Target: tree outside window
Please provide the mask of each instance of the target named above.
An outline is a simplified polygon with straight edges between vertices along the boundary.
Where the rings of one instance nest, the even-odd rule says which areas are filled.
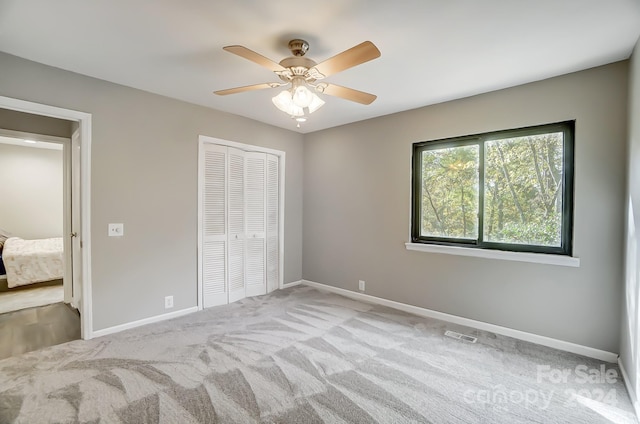
[[[571,255],[573,183],[573,137],[574,121],[562,123],[414,144],[413,171],[413,205],[412,242],[461,245],[493,249],[563,254]]]

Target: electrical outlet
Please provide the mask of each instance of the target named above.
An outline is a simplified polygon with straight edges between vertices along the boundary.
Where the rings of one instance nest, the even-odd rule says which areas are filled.
[[[359,290],[364,292],[365,290],[365,281],[363,280],[359,280]]]
[[[165,309],[173,308],[173,296],[166,296],[165,299]]]

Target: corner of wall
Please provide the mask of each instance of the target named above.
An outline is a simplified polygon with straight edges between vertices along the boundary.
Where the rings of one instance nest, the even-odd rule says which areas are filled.
[[[635,395],[638,391],[638,375],[640,371],[640,360],[638,352],[640,337],[640,317],[639,313],[640,289],[640,259],[639,255],[637,230],[640,226],[640,186],[639,182],[640,172],[639,168],[640,160],[640,39],[639,39],[630,58],[629,64],[627,154],[627,176],[625,196],[626,200],[624,267],[624,277],[621,304],[621,319],[620,328],[621,334],[620,349],[620,365],[631,399],[638,415],[638,400]]]

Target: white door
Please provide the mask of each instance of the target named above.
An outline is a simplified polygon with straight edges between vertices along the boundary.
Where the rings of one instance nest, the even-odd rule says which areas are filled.
[[[228,168],[227,172],[228,178],[228,247],[228,259],[227,263],[228,269],[229,299],[230,303],[236,301],[245,297],[245,263],[244,259],[245,239],[245,206],[244,183],[244,169],[245,155],[243,151],[229,147],[228,150]]]
[[[237,142],[231,146],[204,141],[201,145],[199,160],[199,262],[198,275],[202,306],[207,307],[234,302],[245,297],[262,295],[277,289],[281,281],[281,218],[280,191],[282,187],[281,158],[275,154],[244,150]]]
[[[279,287],[279,206],[279,166],[278,157],[267,153],[266,180],[266,212],[267,216],[266,231],[266,280],[267,292],[271,292],[275,290]]]
[[[245,206],[246,226],[245,259],[246,263],[245,270],[245,283],[246,297],[266,294],[266,279],[265,272],[266,242],[265,238],[266,228],[266,153],[245,152]]]
[[[204,144],[201,167],[203,187],[202,194],[202,247],[200,255],[203,301],[203,307],[208,307],[228,303],[226,258],[227,254],[227,218],[226,211],[227,171],[227,147],[210,144]]]
[[[81,157],[80,130],[78,129],[72,134],[71,145],[71,153],[70,157],[71,161],[71,232],[67,235],[71,240],[71,245],[72,253],[71,257],[72,269],[72,299],[71,303],[76,309],[80,310],[80,305],[82,293],[82,257],[81,208],[82,203],[81,198]],[[68,283],[64,281],[65,289]]]

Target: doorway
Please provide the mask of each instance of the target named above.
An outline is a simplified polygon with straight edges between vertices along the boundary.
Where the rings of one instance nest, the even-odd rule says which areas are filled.
[[[70,187],[65,196],[66,212],[63,225],[64,263],[63,278],[73,283],[64,289],[64,299],[80,311],[80,334],[82,339],[92,339],[91,277],[90,249],[91,245],[90,222],[90,158],[91,136],[91,114],[0,96],[0,108],[23,113],[71,121],[72,129],[72,136],[65,144],[65,186]]]

